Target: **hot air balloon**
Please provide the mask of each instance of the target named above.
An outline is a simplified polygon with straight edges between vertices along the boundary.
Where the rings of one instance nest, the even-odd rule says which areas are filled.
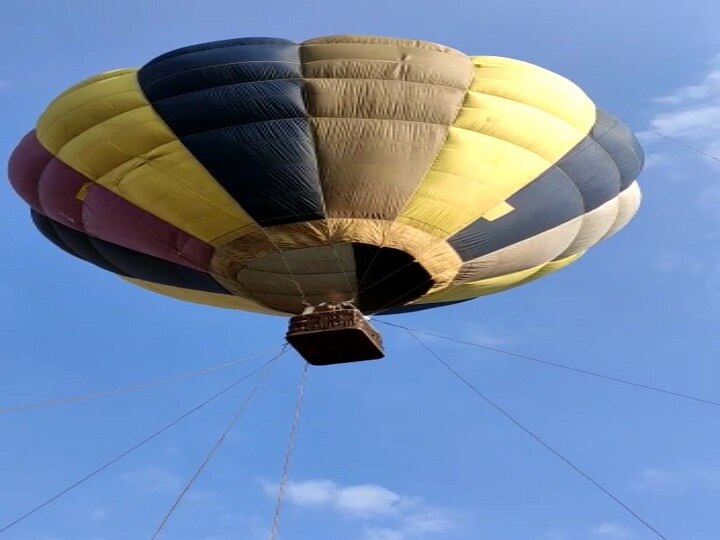
[[[328,363],[382,356],[380,342],[362,314],[407,312],[460,302],[520,285],[571,264],[596,243],[621,229],[637,211],[641,195],[636,180],[643,164],[642,151],[632,133],[615,118],[600,109],[572,81],[520,60],[488,56],[468,56],[451,48],[426,41],[347,35],[316,38],[300,43],[274,38],[239,38],[184,47],[155,58],[141,68],[110,71],[85,80],[57,96],[10,157],[9,175],[15,190],[29,203],[36,227],[57,246],[148,290],[193,302],[294,317],[293,343],[310,362]],[[335,329],[347,334],[335,349],[329,337]]]

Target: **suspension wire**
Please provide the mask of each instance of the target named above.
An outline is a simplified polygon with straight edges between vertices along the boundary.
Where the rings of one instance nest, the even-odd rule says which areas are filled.
[[[195,472],[191,477],[183,488],[178,494],[169,509],[160,522],[150,540],[156,540],[159,536],[167,524],[169,520],[185,496],[190,490],[196,481],[203,472],[223,443],[230,432],[240,419],[247,407],[263,384],[267,379],[272,369],[276,363],[274,362],[267,365],[266,370],[245,398],[236,412],[234,416],[209,451]]]
[[[331,238],[331,248],[337,264],[339,269],[343,276],[348,292],[352,294],[353,289],[359,288],[359,282],[357,287],[353,287],[348,276],[348,272],[342,262],[337,250],[337,245],[334,239]],[[358,298],[351,297],[352,302],[356,302]]]
[[[281,347],[277,346],[251,355],[245,356],[230,362],[190,372],[181,373],[170,377],[153,381],[117,388],[102,392],[97,392],[72,396],[33,403],[0,408],[0,414],[19,411],[29,409],[60,405],[108,397],[122,394],[140,391],[206,374],[231,367],[251,359],[279,349]]]
[[[272,525],[269,537],[270,540],[277,540],[278,537],[281,511],[287,488],[291,461],[296,441],[299,424],[304,400],[305,388],[308,376],[309,364],[305,363],[298,391],[292,424],[290,431],[280,480],[274,512]]]
[[[558,458],[578,474],[584,478],[616,503],[659,538],[663,540],[669,539],[649,523],[618,497],[565,456],[542,439],[539,435],[523,424],[511,414],[484,394],[472,383],[457,371],[441,357],[431,349],[411,330],[406,331],[431,355],[455,377],[480,398],[551,453]]]
[[[70,485],[44,501],[0,529],[0,534],[23,521],[43,508],[47,506],[116,463],[125,457],[148,443],[173,427],[189,416],[206,406],[266,367],[279,360],[279,358],[287,352],[288,345],[284,345],[282,351],[262,365],[232,383],[153,433],[84,476]]]
[[[438,338],[457,343],[466,345],[516,358],[534,362],[539,364],[562,369],[569,371],[635,387],[679,398],[690,400],[709,405],[720,406],[720,402],[713,401],[690,395],[644,384],[588,370],[537,358],[475,343],[438,334],[407,327],[401,325],[380,320],[374,320],[378,323],[402,329],[407,331]]]
[[[711,154],[696,147],[682,141],[674,137],[672,137],[654,129],[650,129],[651,132],[661,137],[679,145],[711,159],[715,161],[720,162],[720,157]]]

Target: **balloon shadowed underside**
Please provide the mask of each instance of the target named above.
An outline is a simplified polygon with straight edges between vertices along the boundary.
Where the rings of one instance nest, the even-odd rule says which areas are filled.
[[[273,38],[242,38],[190,46],[160,56],[139,69],[122,69],[103,73],[71,87],[52,102],[10,158],[10,182],[31,207],[37,229],[59,247],[147,289],[189,301],[265,313],[297,315],[308,305],[350,301],[364,313],[413,311],[466,300],[520,285],[563,267],[626,224],[637,210],[641,195],[636,180],[643,163],[641,147],[625,126],[598,108],[574,83],[537,66],[506,58],[465,55],[453,49],[424,41],[366,36],[332,36],[299,43]]]

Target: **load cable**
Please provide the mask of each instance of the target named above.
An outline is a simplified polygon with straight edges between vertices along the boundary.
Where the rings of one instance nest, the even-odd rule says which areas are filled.
[[[305,363],[298,390],[295,408],[283,465],[273,516],[273,520],[269,537],[272,540],[277,540],[279,532],[279,528],[281,512],[287,489],[291,462],[292,457],[295,446],[300,421],[308,374],[309,364]]]
[[[178,494],[169,509],[160,522],[150,540],[156,540],[163,530],[185,496],[208,465],[216,453],[222,445],[233,428],[241,418],[245,410],[267,378],[275,364],[275,362],[268,364],[265,372],[257,382],[245,398],[229,423],[209,451],[194,473],[183,488]]]
[[[602,492],[649,530],[662,540],[669,539],[617,496],[574,463],[544,440],[536,433],[522,423],[507,411],[480,391],[477,387],[457,371],[441,357],[431,349],[411,330],[406,331],[431,355],[455,377],[486,403],[489,405],[542,446]]]
[[[720,162],[720,157],[714,155],[709,153],[689,144],[682,141],[676,138],[665,134],[657,130],[651,129],[649,131],[661,137],[685,148],[693,151],[699,154],[718,162]]]
[[[406,331],[424,335],[474,347],[485,350],[520,359],[534,362],[540,364],[602,379],[651,391],[675,397],[715,406],[720,406],[720,402],[714,401],[683,393],[673,391],[604,374],[597,372],[575,367],[569,365],[538,358],[476,343],[439,334],[412,328],[397,324],[375,319],[374,322],[402,329]]]
[[[238,364],[276,350],[281,347],[277,346],[226,363],[176,375],[162,379],[113,389],[106,391],[71,396],[38,402],[18,405],[0,408],[0,414],[20,411],[30,409],[61,405],[97,399],[146,390],[159,386],[207,374],[216,371],[232,367]]]
[[[279,358],[287,352],[288,345],[284,345],[280,353],[252,371],[236,380],[232,383],[186,412],[161,428],[95,469],[70,485],[47,499],[4,526],[0,528],[0,534],[8,530],[57,500],[71,491],[105,470],[136,450],[142,447],[199,410],[211,403],[266,367],[279,360]]]

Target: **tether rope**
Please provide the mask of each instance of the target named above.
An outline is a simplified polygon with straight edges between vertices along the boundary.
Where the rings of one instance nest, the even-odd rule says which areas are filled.
[[[522,423],[507,411],[480,391],[475,385],[465,378],[429,347],[412,331],[406,331],[430,354],[456,378],[471,390],[481,399],[489,405],[542,446],[602,492],[649,530],[662,540],[669,539],[643,518],[617,496],[557,450],[551,446],[533,431]]]
[[[0,408],[0,414],[36,408],[68,404],[78,402],[108,397],[128,393],[145,390],[159,386],[191,378],[231,367],[248,360],[276,350],[281,346],[276,346],[251,355],[246,356],[226,363],[190,372],[183,373],[166,378],[145,383],[137,384],[105,391],[72,396],[33,403]]]
[[[655,392],[675,397],[694,401],[705,404],[716,406],[720,406],[720,402],[710,400],[683,393],[673,391],[604,374],[597,372],[575,367],[560,363],[508,351],[494,347],[486,346],[476,343],[434,333],[416,329],[397,324],[375,319],[374,322],[401,329],[406,331],[438,338],[457,343],[466,345],[520,359],[534,362],[540,364],[598,378]]]
[[[150,540],[157,539],[178,507],[182,500],[208,465],[225,440],[227,436],[240,419],[249,404],[269,375],[276,362],[272,362],[267,367],[265,372],[248,394],[231,420],[190,479],[176,497],[169,509],[160,522]]]
[[[296,441],[299,424],[304,400],[305,388],[308,376],[309,364],[305,363],[298,390],[295,408],[282,470],[280,483],[278,489],[271,530],[269,536],[270,540],[277,540],[279,532],[279,528],[282,506],[285,498],[288,482],[291,461]]]
[[[287,344],[280,353],[249,373],[235,381],[166,425],[102,465],[36,506],[22,515],[1,528],[0,529],[0,534],[23,521],[43,508],[47,506],[108,468],[136,450],[140,448],[179,423],[186,418],[209,404],[234,388],[249,378],[256,373],[279,359],[287,350]]]

